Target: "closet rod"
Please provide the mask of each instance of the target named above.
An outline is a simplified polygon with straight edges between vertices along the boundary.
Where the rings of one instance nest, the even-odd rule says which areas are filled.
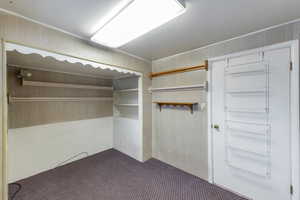
[[[22,79],[22,86],[27,86],[44,87],[49,87],[62,88],[66,88],[83,89],[100,90],[108,90],[112,91],[113,89],[113,87],[101,86],[91,85],[73,84],[59,83],[49,82],[31,81],[26,80]]]
[[[8,101],[9,99],[9,103],[28,102],[73,102],[90,101],[111,101],[114,99],[111,97],[15,97],[9,96]]]
[[[199,66],[188,67],[180,68],[174,70],[164,71],[162,72],[158,72],[150,74],[150,78],[152,78],[156,77],[170,74],[179,73],[194,71],[199,70],[204,70],[208,71],[208,60],[206,60],[204,64]]]

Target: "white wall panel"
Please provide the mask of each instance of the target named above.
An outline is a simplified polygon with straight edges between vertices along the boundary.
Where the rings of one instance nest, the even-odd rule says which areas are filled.
[[[52,169],[62,162],[82,152],[87,152],[89,156],[95,154],[113,147],[113,117],[102,118],[67,122],[14,129],[10,129],[8,135],[8,178],[10,183],[39,173],[48,170]],[[70,160],[70,162],[84,157],[86,155],[82,154],[74,159]]]

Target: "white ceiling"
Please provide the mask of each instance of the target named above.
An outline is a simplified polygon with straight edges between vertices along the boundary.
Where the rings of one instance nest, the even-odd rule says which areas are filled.
[[[186,0],[187,12],[174,20],[129,43],[120,49],[124,51],[151,60],[153,60],[204,46],[209,44],[228,39],[254,31],[300,18],[300,0]],[[51,25],[72,33],[87,39],[97,30],[97,23],[119,0],[91,0],[85,1],[63,0],[44,0],[40,1],[32,0],[0,0],[0,8],[15,12],[43,23]]]

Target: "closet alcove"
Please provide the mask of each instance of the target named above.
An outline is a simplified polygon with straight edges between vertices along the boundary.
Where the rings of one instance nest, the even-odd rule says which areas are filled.
[[[142,137],[142,74],[138,72],[105,64],[45,51],[11,43],[6,44],[8,106],[8,179],[10,183],[17,181],[56,167],[108,149],[114,148],[128,155],[137,160],[142,161],[143,150]]]

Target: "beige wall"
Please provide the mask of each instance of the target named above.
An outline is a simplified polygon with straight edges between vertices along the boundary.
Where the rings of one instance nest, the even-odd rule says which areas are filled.
[[[101,62],[121,66],[125,68],[142,72],[144,75],[144,100],[146,104],[144,104],[144,110],[149,112],[144,112],[144,127],[148,127],[148,129],[144,129],[144,138],[151,138],[152,131],[151,130],[151,108],[151,104],[148,103],[152,100],[146,92],[151,83],[147,76],[151,71],[151,64],[139,59],[107,49],[93,46],[88,42],[79,39],[66,34],[31,22],[15,16],[0,13],[0,37],[8,41],[12,41],[39,48],[46,49],[57,52],[93,60],[97,62]],[[144,158],[145,160],[149,158],[151,154],[151,140],[148,140],[144,146]]]
[[[207,136],[208,132],[207,123],[207,111],[200,112],[198,110],[194,115],[190,115],[187,111],[183,111],[176,109],[164,109],[160,113],[156,107],[153,107],[153,157],[154,157],[207,180],[208,176]],[[300,33],[300,23],[295,23],[286,25],[273,29],[222,43],[204,48],[198,49],[169,57],[153,61],[152,66],[152,70],[156,72],[173,69],[183,66],[188,66],[199,65],[206,59],[224,55],[245,50],[287,41],[295,39],[299,39]],[[153,87],[162,87],[201,83],[206,80],[206,72],[187,72],[189,73],[172,75],[159,78],[154,78],[152,82]],[[198,91],[192,92],[180,92],[164,94],[157,94],[153,95],[153,100],[186,101],[205,101],[205,94]]]

